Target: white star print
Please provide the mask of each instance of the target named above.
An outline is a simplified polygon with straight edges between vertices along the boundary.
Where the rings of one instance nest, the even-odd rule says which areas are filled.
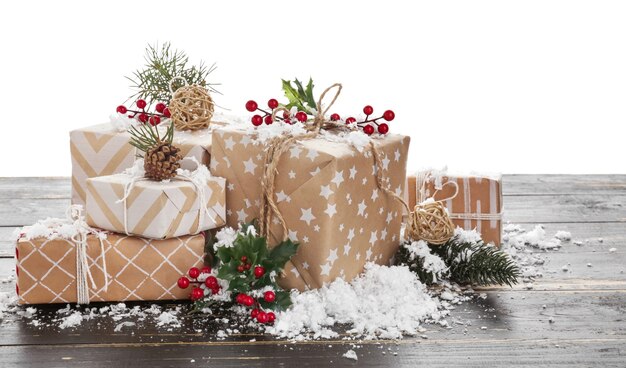
[[[293,170],[289,172],[288,175],[290,179],[295,179],[296,175],[296,174]]]
[[[288,238],[292,241],[297,241],[297,231],[289,230],[288,231]]]
[[[395,192],[396,195],[401,196],[402,194],[402,189],[400,184],[396,189]]]
[[[290,158],[299,158],[301,151],[302,153],[302,148],[298,145],[294,145],[290,150]]]
[[[336,184],[339,188],[339,186],[344,180],[343,175],[343,171],[337,171],[334,178],[330,181]]]
[[[396,240],[396,235],[393,235],[392,240],[393,241],[395,242]]]
[[[379,209],[379,214],[383,215],[381,214],[384,212],[384,208],[382,207],[380,208]]]
[[[398,150],[397,149],[394,153],[394,159],[396,162],[400,160],[400,151]]]
[[[276,193],[277,198],[277,202],[287,201],[289,203],[291,200],[290,196],[286,195],[282,189],[281,192]]]
[[[291,271],[294,275],[296,278],[300,277],[300,275],[296,268],[294,266],[291,270]]]
[[[366,260],[370,260],[370,259],[372,255],[372,250],[370,249],[369,248],[366,252]]]
[[[305,263],[302,263],[302,268],[306,270],[309,269],[309,264],[307,262],[303,262]]]
[[[308,236],[304,236],[302,239],[303,244],[304,243],[308,243],[309,241],[309,240]]]
[[[314,227],[314,231],[317,232],[321,231],[320,230],[320,226],[319,225],[315,225]]]
[[[370,244],[374,244],[378,239],[377,235],[377,231],[373,231],[371,232],[370,241],[369,239]]]
[[[261,161],[263,158],[264,157],[260,154],[256,154],[258,155],[256,157],[258,161]]]
[[[331,218],[337,213],[336,206],[336,204],[327,204],[327,208],[324,212]]]
[[[244,209],[240,209],[242,210],[237,211],[238,222],[245,222],[247,214],[245,213]]]
[[[390,212],[388,212],[386,219],[386,223],[389,225],[391,223],[392,219],[392,213]]]
[[[360,252],[356,254],[356,260],[359,261],[361,256]]]
[[[383,229],[381,232],[381,237],[380,239],[382,240],[386,240],[387,233],[387,229]]]
[[[230,209],[227,210],[227,215],[230,216],[232,216],[232,210]]]
[[[279,220],[277,217],[273,217],[272,222],[274,224],[278,225],[280,221]]]
[[[318,175],[321,170],[318,166],[315,170],[310,172],[310,175],[313,176]]]
[[[316,219],[316,218],[312,213],[312,208],[308,208],[308,209],[301,208],[302,214],[300,220],[304,221],[309,225],[312,220]]]
[[[358,205],[358,215],[364,216],[365,214],[365,210],[367,207],[363,199]]]
[[[353,241],[352,240],[355,236],[355,229],[353,228],[352,227],[349,231],[349,233],[347,238],[349,241]]]
[[[329,256],[327,257],[327,261],[332,265],[338,258],[337,249],[334,249],[329,252]]]
[[[332,267],[332,265],[328,263],[325,264],[320,266],[321,267],[321,271],[320,275],[322,276],[323,275],[329,276],[329,273]]]
[[[229,168],[231,167],[231,163],[229,158],[227,157],[225,157],[223,158],[225,163],[227,164],[225,165]]]
[[[351,179],[355,179],[355,178],[357,171],[354,165],[353,167],[349,169],[350,173],[349,178]]]
[[[229,150],[233,150],[235,142],[232,138],[233,137],[229,137],[224,141],[225,145],[225,148]]]
[[[362,185],[365,185],[367,182],[367,178],[363,178],[362,183]]]
[[[360,228],[359,231],[360,234],[363,234],[364,230],[363,228]]]
[[[234,184],[233,183],[229,183],[227,187],[229,191],[233,191],[235,188]]]
[[[320,195],[324,197],[328,200],[328,199],[333,192],[330,187],[330,185],[323,185],[322,187],[321,185],[321,190]]]
[[[349,253],[351,249],[351,247],[349,243],[348,243],[343,246],[343,254],[345,255],[349,255]]]
[[[316,150],[310,149],[309,150],[306,156],[308,158],[312,161],[314,161],[317,156],[319,156],[318,152]]]
[[[343,231],[344,227],[344,226],[343,222],[341,225],[340,223],[339,230],[339,231]]]
[[[390,161],[386,156],[381,160],[382,164],[383,170],[388,170],[388,166],[390,162]]]
[[[255,201],[255,206],[259,207],[261,205],[261,201],[258,199],[256,200]]]
[[[249,199],[245,198],[247,199],[244,199],[245,206],[248,208],[251,207],[251,201],[250,203]]]
[[[249,173],[254,175],[254,171],[257,166],[252,160],[252,158],[250,158],[246,161],[243,161],[243,163],[245,167],[244,173]]]
[[[378,198],[379,194],[378,193],[378,189],[376,188],[374,188],[371,196],[372,201],[374,201]]]
[[[245,147],[247,147],[248,144],[252,142],[252,141],[249,135],[244,135],[241,140],[240,143]]]
[[[212,171],[216,170],[219,163],[218,164],[218,160],[212,160],[210,164],[210,167]]]

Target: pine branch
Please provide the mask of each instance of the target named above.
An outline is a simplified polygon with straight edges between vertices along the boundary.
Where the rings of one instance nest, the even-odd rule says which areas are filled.
[[[183,51],[172,49],[171,44],[167,41],[160,48],[158,44],[153,46],[149,44],[146,49],[145,59],[146,63],[143,69],[135,71],[131,77],[125,77],[132,83],[131,87],[137,91],[128,99],[143,99],[147,101],[149,106],[157,102],[162,102],[168,104],[171,98],[170,85],[171,79],[177,76],[184,78],[188,84],[197,84],[207,88],[210,92],[219,93],[214,87],[219,84],[207,83],[207,78],[216,68],[215,63],[208,67],[202,62],[197,66],[188,66],[189,58]],[[182,86],[181,82],[174,81],[173,86],[174,91]]]
[[[430,285],[436,282],[436,278],[434,274],[425,269],[424,264],[424,259],[420,257],[412,257],[410,251],[402,244],[395,256],[395,264],[402,266],[408,266],[410,270],[414,272],[418,277],[423,284]]]

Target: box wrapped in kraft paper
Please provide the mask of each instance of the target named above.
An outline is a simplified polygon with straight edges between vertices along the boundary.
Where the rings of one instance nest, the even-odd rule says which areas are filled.
[[[72,163],[72,204],[85,205],[86,195],[86,182],[88,178],[119,173],[132,166],[137,157],[137,149],[129,144],[130,136],[126,130],[118,130],[112,123],[106,123],[70,131],[70,147]],[[175,131],[173,143],[180,148],[182,157],[193,157],[199,162],[208,166],[210,161],[211,131],[214,126],[225,124],[212,122],[209,128],[196,131]],[[186,160],[181,163],[183,168],[191,169],[194,167],[186,167]]]
[[[301,243],[297,253],[287,265],[280,283],[287,288],[317,288],[339,277],[350,280],[363,271],[366,262],[387,263],[398,248],[403,206],[378,188],[375,177],[375,161],[368,145],[360,152],[348,142],[321,137],[296,142],[280,157],[275,185],[275,199],[288,228],[288,237]],[[213,137],[211,170],[214,175],[225,177],[227,181],[226,202],[228,207],[226,224],[233,226],[259,218],[262,193],[261,184],[264,166],[265,143],[255,142],[255,134],[230,127],[214,130]],[[405,182],[407,154],[411,138],[397,134],[374,140],[381,153],[384,176],[390,180],[390,188],[401,196]],[[271,228],[270,245],[276,244],[283,236],[282,227],[275,220]]]
[[[137,179],[128,174],[116,174],[87,179],[86,221],[91,226],[120,233],[158,239],[165,239],[185,235],[196,234],[202,231],[219,227],[225,224],[225,179],[220,177],[210,177],[201,179],[206,185],[197,185],[190,181],[174,178],[168,181],[158,182],[149,180],[133,181]]]
[[[411,209],[419,202],[434,195],[434,200],[448,198],[444,202],[452,220],[455,225],[467,230],[476,229],[482,236],[485,243],[492,243],[499,247],[501,243],[503,201],[502,200],[502,180],[501,175],[459,174],[428,170],[407,175],[407,190],[405,197]],[[451,181],[455,182],[458,188],[457,194],[453,197],[455,189],[454,185],[444,185]]]
[[[85,254],[90,276],[85,279],[88,290],[88,300],[92,302],[107,301],[147,301],[187,299],[190,291],[177,288],[177,279],[191,267],[198,267],[202,265],[204,249],[204,235],[198,235],[173,238],[165,240],[152,240],[115,234],[108,234],[101,244],[97,235],[89,234],[86,239]],[[71,303],[78,302],[77,245],[72,239],[39,237],[30,240],[22,238],[16,242],[18,300],[20,304]]]

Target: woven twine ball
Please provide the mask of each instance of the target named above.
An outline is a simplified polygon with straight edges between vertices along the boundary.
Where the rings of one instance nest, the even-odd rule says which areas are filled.
[[[207,89],[198,85],[186,85],[179,88],[173,93],[172,98],[169,104],[169,108],[171,115],[171,119],[174,125],[177,130],[197,130],[207,128],[210,124],[214,109],[214,103]]]
[[[415,240],[423,240],[429,243],[438,245],[443,244],[450,240],[454,234],[455,227],[446,210],[442,202],[429,202],[416,205],[414,209],[410,214],[409,218],[409,222],[406,229],[409,237]]]

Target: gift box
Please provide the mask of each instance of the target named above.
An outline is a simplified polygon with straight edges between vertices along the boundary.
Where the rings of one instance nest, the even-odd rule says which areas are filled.
[[[72,203],[85,206],[86,194],[86,180],[89,178],[120,173],[132,166],[137,157],[137,149],[129,144],[130,134],[124,129],[118,130],[112,123],[107,123],[70,131],[70,144],[72,164]],[[173,143],[180,148],[182,157],[193,157],[199,162],[208,166],[210,161],[211,131],[212,127],[196,131],[175,131]],[[182,167],[186,168],[187,161],[183,161]]]
[[[203,235],[186,236],[162,240],[153,240],[116,234],[107,234],[103,241],[96,234],[88,234],[86,238],[85,254],[86,264],[89,272],[83,275],[77,274],[77,260],[81,247],[71,238],[54,237],[20,238],[16,244],[18,300],[20,304],[69,303],[79,302],[79,295],[82,277],[88,301],[123,301],[187,299],[190,291],[177,288],[177,279],[191,267],[200,267],[202,263],[205,243]]]
[[[225,179],[208,175],[198,179],[199,183],[177,176],[171,180],[159,182],[145,179],[139,180],[131,175],[124,173],[90,178],[86,181],[87,193],[85,210],[87,223],[92,226],[120,233],[158,239],[170,238],[183,235],[196,234],[201,231],[215,228],[225,224]]]
[[[359,149],[347,140],[324,131],[318,138],[297,141],[281,156],[277,167],[278,173],[275,182],[275,199],[288,229],[288,237],[301,243],[297,253],[287,265],[280,283],[285,288],[317,288],[339,277],[349,280],[361,273],[366,262],[387,263],[398,248],[403,206],[389,195],[378,189],[375,176],[375,162],[368,143]],[[226,201],[228,205],[227,224],[233,227],[260,217],[265,143],[258,141],[254,131],[228,127],[214,130],[213,137],[211,170],[214,175],[225,177],[227,181]],[[385,177],[390,179],[390,186],[398,195],[402,194],[405,181],[407,154],[410,138],[398,135],[389,135],[379,139],[373,139],[382,156],[382,167]],[[270,228],[271,233],[270,246],[283,238],[282,226],[275,220]]]
[[[501,243],[502,217],[502,182],[501,175],[455,174],[444,171],[437,171],[429,170],[407,175],[407,190],[405,198],[411,208],[425,199],[432,197],[436,200],[444,199],[444,203],[453,222],[457,226],[467,230],[475,229],[479,232],[486,243],[492,243],[499,247]],[[452,185],[444,185],[449,182],[456,182],[456,187]]]

